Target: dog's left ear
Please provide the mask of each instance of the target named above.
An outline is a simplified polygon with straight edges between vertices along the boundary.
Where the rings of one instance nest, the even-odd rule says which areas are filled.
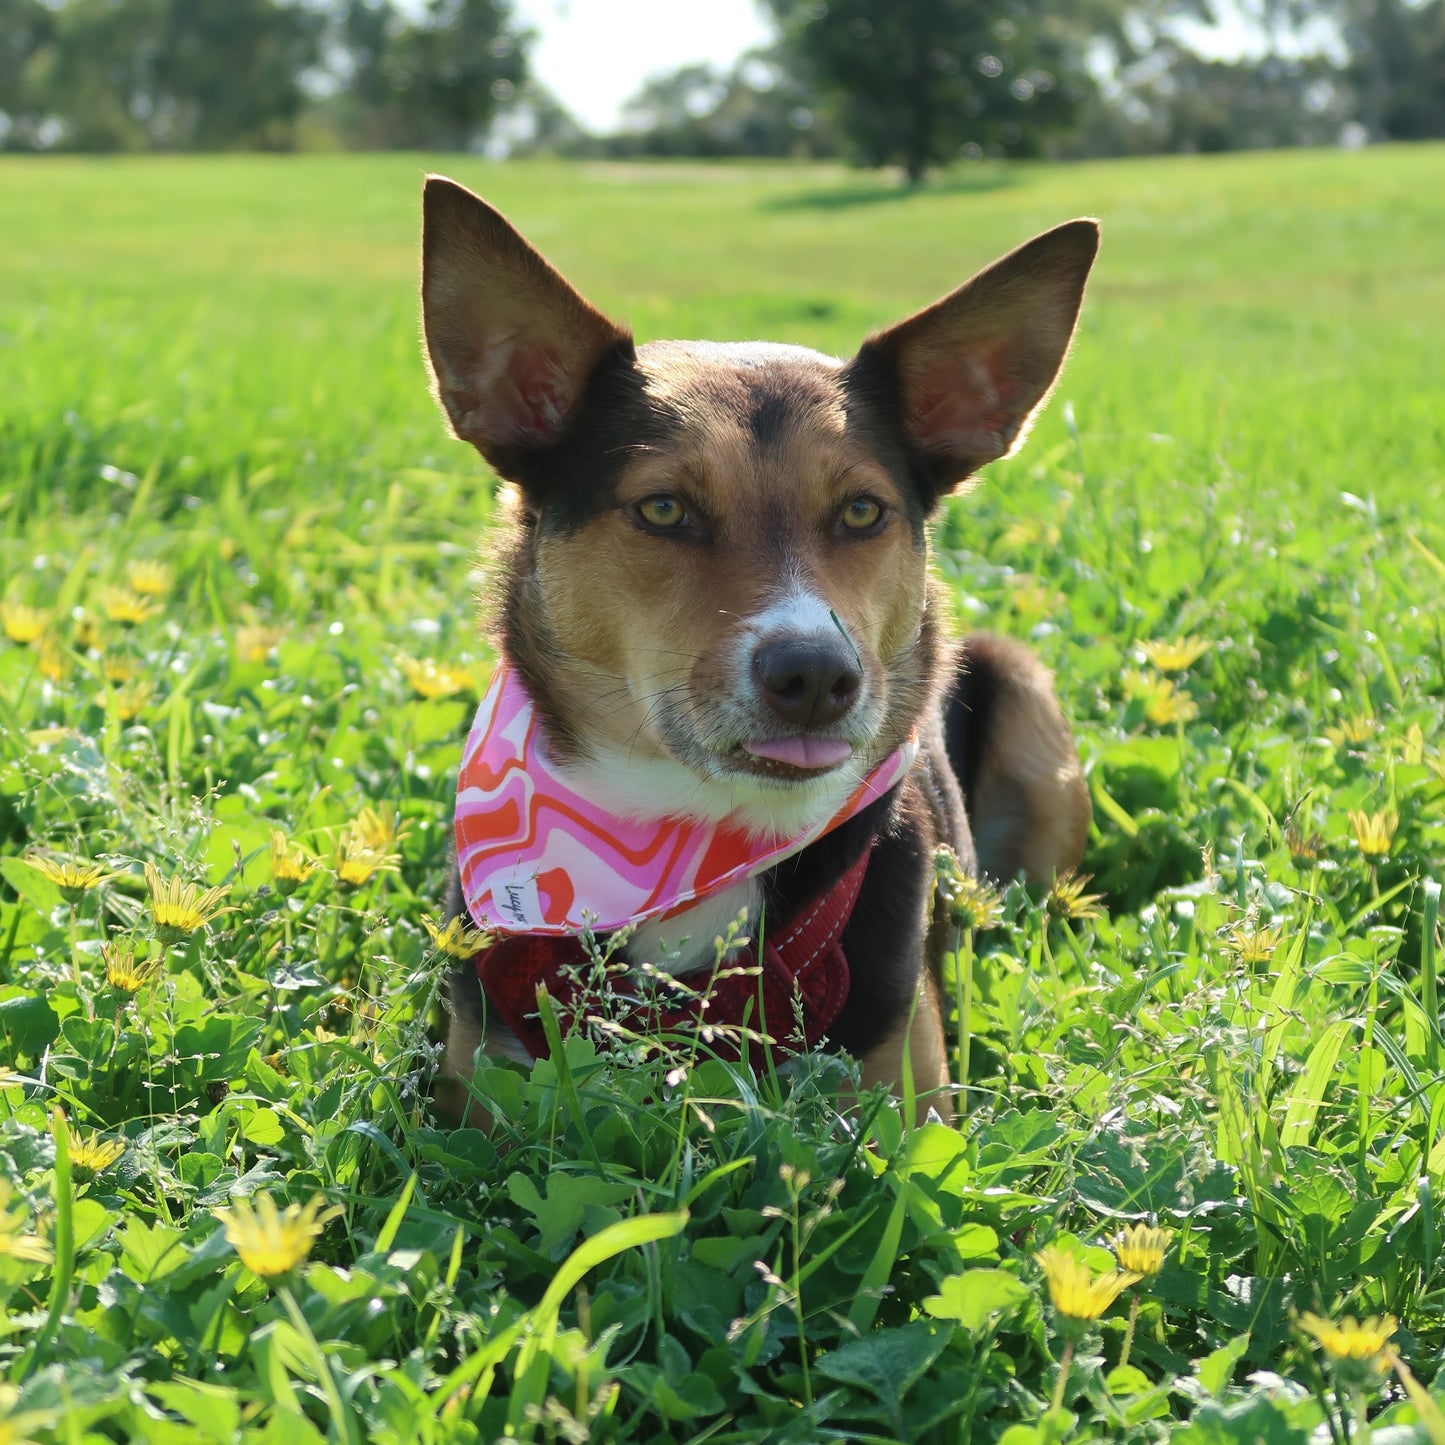
[[[1037,236],[982,271],[945,298],[867,340],[847,369],[858,384],[872,388],[881,382],[897,395],[907,439],[924,458],[934,490],[929,503],[983,466],[1016,450],[1057,376],[1073,334],[1088,274],[1098,249],[1099,227],[1093,219],[1078,219]]]
[[[589,378],[604,358],[613,353],[632,355],[632,335],[586,301],[495,209],[458,183],[436,175],[427,177],[423,194],[422,301],[425,342],[439,400],[458,438],[471,442],[502,475],[510,477],[527,453],[556,441],[569,425]]]

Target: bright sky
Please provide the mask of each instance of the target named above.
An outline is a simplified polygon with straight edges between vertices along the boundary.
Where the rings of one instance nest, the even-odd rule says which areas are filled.
[[[725,70],[746,50],[771,43],[775,34],[759,0],[514,0],[514,14],[538,34],[531,58],[534,74],[585,127],[598,134],[615,130],[624,104],[648,77],[703,60]],[[1257,35],[1252,38],[1239,0],[1223,0],[1217,7],[1221,23],[1214,27],[1183,23],[1178,27],[1187,40],[1207,54],[1230,57],[1262,49]],[[1321,32],[1314,43],[1324,44],[1329,38]]]
[[[774,32],[753,0],[515,0],[514,14],[539,34],[532,55],[533,73],[586,128],[602,133],[616,128],[622,106],[649,76],[703,60],[725,69],[745,50],[771,42]]]

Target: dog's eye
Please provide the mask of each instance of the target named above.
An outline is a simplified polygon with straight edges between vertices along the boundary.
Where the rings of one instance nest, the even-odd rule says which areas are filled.
[[[850,502],[843,510],[841,519],[844,527],[848,530],[858,532],[866,532],[878,526],[883,516],[883,508],[877,501],[866,497],[859,497]]]
[[[664,530],[672,530],[680,527],[689,519],[686,510],[678,498],[664,493],[643,499],[637,506],[636,511],[641,520],[649,526]]]

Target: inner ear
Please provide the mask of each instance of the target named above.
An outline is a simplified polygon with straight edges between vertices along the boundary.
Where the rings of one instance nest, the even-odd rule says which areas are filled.
[[[947,297],[867,340],[849,370],[876,376],[880,365],[894,381],[907,440],[929,460],[939,491],[954,486],[981,467],[1016,450],[1056,378],[1072,339],[1086,281],[1098,247],[1098,224],[1091,220],[1075,220],[1038,236],[983,270]]]
[[[443,177],[428,176],[423,195],[422,304],[426,348],[437,397],[458,437],[474,444],[499,472],[509,475],[525,452],[554,442],[565,429],[593,371],[609,353],[632,354],[632,335],[587,302],[497,211],[461,185]]]

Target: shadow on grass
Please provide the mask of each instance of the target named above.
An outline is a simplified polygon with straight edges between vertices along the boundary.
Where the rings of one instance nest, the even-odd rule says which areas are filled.
[[[1020,179],[1016,170],[999,168],[954,174],[913,187],[902,181],[882,181],[815,189],[773,198],[763,202],[763,209],[777,211],[811,210],[830,211],[901,201],[916,197],[934,197],[965,194],[982,194],[1010,188],[1018,184]]]

